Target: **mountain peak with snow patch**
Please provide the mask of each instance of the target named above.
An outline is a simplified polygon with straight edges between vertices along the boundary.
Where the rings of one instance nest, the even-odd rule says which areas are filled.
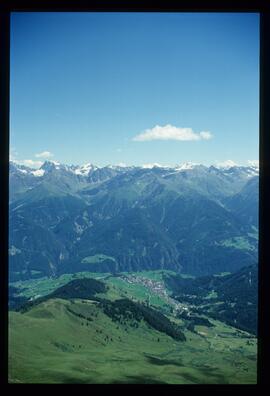
[[[181,171],[182,170],[191,170],[198,166],[202,165],[198,163],[189,162],[185,162],[180,164],[175,167],[175,170]]]

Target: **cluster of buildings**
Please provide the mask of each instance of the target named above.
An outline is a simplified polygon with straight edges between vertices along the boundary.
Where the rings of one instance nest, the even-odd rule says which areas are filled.
[[[163,282],[162,281],[158,281],[144,277],[133,274],[128,274],[130,275],[123,275],[122,278],[124,280],[128,283],[131,284],[136,284],[134,283],[140,284],[148,288],[154,293],[165,300],[166,302],[172,306],[175,311],[180,312],[185,312],[189,313],[189,311],[188,307],[180,303],[169,296],[167,292]],[[149,300],[148,298],[148,302],[149,304]]]

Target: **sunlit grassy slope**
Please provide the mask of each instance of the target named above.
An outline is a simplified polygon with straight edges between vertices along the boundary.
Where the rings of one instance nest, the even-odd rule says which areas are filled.
[[[152,328],[143,319],[138,323],[138,327],[134,326],[134,320],[125,319],[122,323],[113,320],[103,312],[99,303],[91,300],[64,300],[56,298],[42,302],[24,313],[10,311],[9,332],[9,380],[13,383],[21,382],[26,383],[157,383],[180,384],[205,383],[256,383],[256,339],[250,339],[248,334],[237,330],[218,321],[211,320],[213,327],[195,326],[196,333],[187,330],[181,320],[174,319],[181,327],[186,337],[186,341],[176,341],[169,336]],[[107,283],[111,288],[102,296],[112,300],[125,296],[130,298],[132,293],[140,297],[141,290],[126,289],[116,283],[109,283],[110,277]]]

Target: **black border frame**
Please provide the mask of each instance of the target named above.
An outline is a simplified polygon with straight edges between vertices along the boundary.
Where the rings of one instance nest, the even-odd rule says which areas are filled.
[[[157,0],[153,6],[148,0],[126,1],[81,1],[41,0],[34,4],[28,1],[10,1],[5,4],[0,4],[0,123],[0,208],[1,212],[0,231],[0,253],[1,257],[0,266],[0,290],[1,312],[0,321],[1,325],[0,332],[1,361],[0,368],[0,383],[8,384],[8,280],[8,212],[9,190],[9,110],[10,52],[10,12],[52,12],[81,12],[88,11],[113,12],[167,12],[256,12],[260,14],[260,119],[259,150],[260,166],[259,189],[260,200],[259,209],[259,266],[258,343],[257,385],[195,385],[196,390],[219,390],[223,386],[226,391],[236,387],[239,391],[239,386],[246,390],[250,387],[257,391],[259,386],[270,384],[270,366],[269,362],[270,352],[270,299],[268,295],[270,288],[270,251],[268,247],[268,240],[270,220],[270,213],[269,209],[270,197],[270,107],[269,103],[270,89],[270,6],[261,1],[220,0],[215,6],[208,1],[191,0],[183,2],[179,0],[177,4],[169,0],[165,1]],[[166,391],[179,390],[186,385],[166,386]],[[194,385],[188,386],[187,390],[194,390]],[[121,390],[126,390],[129,385],[125,385]],[[117,390],[114,385],[112,390]]]

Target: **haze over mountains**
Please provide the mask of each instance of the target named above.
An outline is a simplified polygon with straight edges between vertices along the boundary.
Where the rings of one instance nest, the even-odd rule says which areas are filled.
[[[10,162],[10,246],[9,250],[10,280],[44,276],[53,276],[68,272],[87,271],[101,271],[105,272],[134,271],[145,269],[171,269],[175,271],[197,275],[208,275],[226,271],[233,272],[243,267],[257,263],[258,193],[258,168],[254,166],[245,166],[218,167],[187,163],[175,167],[147,166],[111,166],[99,167],[89,164],[82,166],[67,165],[46,161],[38,170]]]

